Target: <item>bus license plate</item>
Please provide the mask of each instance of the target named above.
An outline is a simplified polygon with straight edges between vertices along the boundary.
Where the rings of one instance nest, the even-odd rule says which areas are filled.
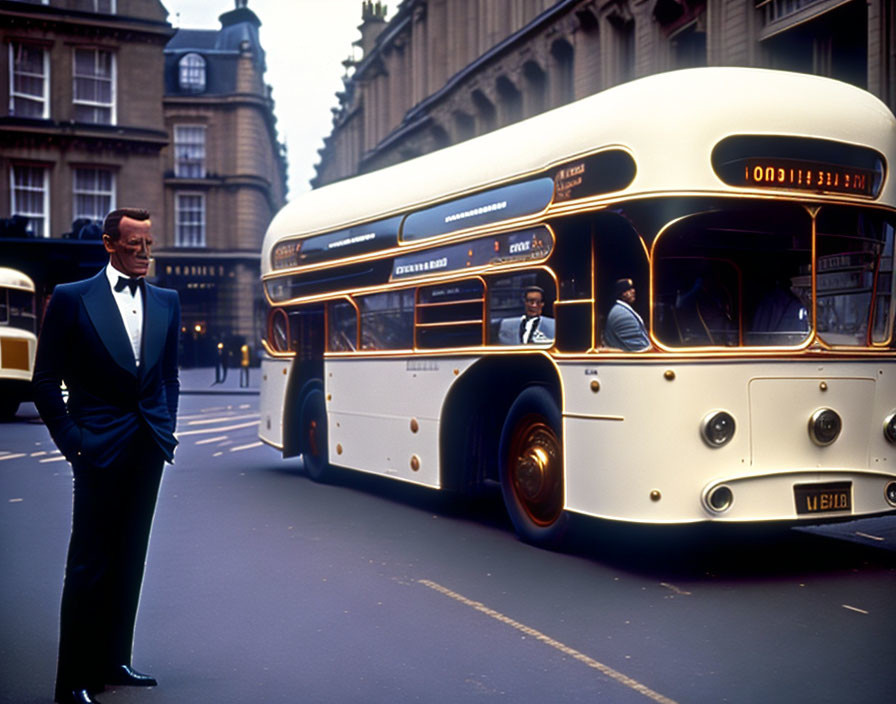
[[[822,484],[799,484],[794,486],[794,494],[797,515],[852,511],[851,492],[851,481]]]

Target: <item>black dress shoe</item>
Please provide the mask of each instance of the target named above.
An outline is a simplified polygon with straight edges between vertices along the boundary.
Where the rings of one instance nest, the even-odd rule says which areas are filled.
[[[56,696],[58,697],[54,700],[60,704],[100,704],[100,702],[92,696],[89,690],[85,689],[73,690],[64,696]]]
[[[157,685],[156,679],[151,676],[137,672],[128,665],[120,665],[110,670],[107,675],[106,684],[130,686],[141,686],[148,687]]]

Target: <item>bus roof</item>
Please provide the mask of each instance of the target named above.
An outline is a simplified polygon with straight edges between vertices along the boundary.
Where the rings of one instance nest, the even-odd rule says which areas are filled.
[[[761,69],[714,67],[660,73],[629,82],[456,145],[392,166],[304,193],[277,213],[266,234],[262,254],[262,274],[271,271],[270,250],[283,237],[315,234],[400,214],[506,182],[604,148],[619,147],[631,153],[636,165],[636,176],[624,190],[613,193],[615,199],[670,192],[752,194],[758,191],[726,185],[713,170],[710,153],[721,140],[734,135],[779,135],[826,139],[872,148],[891,161],[896,154],[896,119],[885,104],[865,90],[839,81],[811,75]],[[875,202],[896,205],[896,187],[887,175]]]
[[[17,289],[31,292],[35,292],[35,285],[31,278],[22,272],[8,267],[0,267],[0,287]]]

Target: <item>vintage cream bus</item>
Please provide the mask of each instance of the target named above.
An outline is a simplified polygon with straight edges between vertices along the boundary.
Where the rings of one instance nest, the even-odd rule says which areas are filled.
[[[31,399],[30,387],[36,349],[35,287],[33,281],[22,272],[6,267],[0,267],[0,420],[9,420],[14,417],[21,402]]]
[[[888,167],[896,158],[896,119],[881,101],[854,86],[819,77],[758,69],[707,68],[666,73],[640,79],[443,150],[304,194],[274,217],[262,248],[262,283],[269,308],[261,393],[260,438],[289,456],[301,454],[312,478],[321,479],[331,464],[439,489],[466,491],[497,481],[516,530],[527,541],[549,545],[560,539],[571,513],[638,523],[741,522],[820,522],[896,511],[896,346],[893,297],[896,188]],[[644,345],[621,347],[611,314],[625,278],[627,314],[641,320]],[[524,334],[531,322],[524,298],[540,298],[539,335]]]

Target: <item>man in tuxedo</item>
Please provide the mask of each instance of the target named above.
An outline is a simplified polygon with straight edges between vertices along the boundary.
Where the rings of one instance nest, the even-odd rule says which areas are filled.
[[[608,315],[604,332],[604,341],[608,346],[629,351],[643,351],[649,348],[650,344],[643,320],[632,306],[636,298],[636,292],[633,281],[627,277],[616,281],[615,286],[616,300]]]
[[[544,290],[537,286],[530,286],[525,289],[523,299],[525,311],[521,317],[506,318],[501,320],[498,332],[499,343],[511,345],[524,344],[547,344],[553,342],[555,328],[554,319],[542,315],[544,304]]]
[[[153,241],[149,213],[138,209],[117,209],[108,214],[103,225],[103,242],[110,263],[90,279],[57,286],[47,307],[39,340],[33,378],[34,402],[57,447],[71,464],[74,478],[73,516],[61,607],[59,652],[55,702],[90,704],[106,685],[155,686],[156,680],[131,668],[132,642],[148,542],[164,461],[172,462],[176,440],[174,434],[179,391],[177,355],[180,315],[178,293],[145,283]],[[69,399],[65,403],[59,385],[64,381]]]

